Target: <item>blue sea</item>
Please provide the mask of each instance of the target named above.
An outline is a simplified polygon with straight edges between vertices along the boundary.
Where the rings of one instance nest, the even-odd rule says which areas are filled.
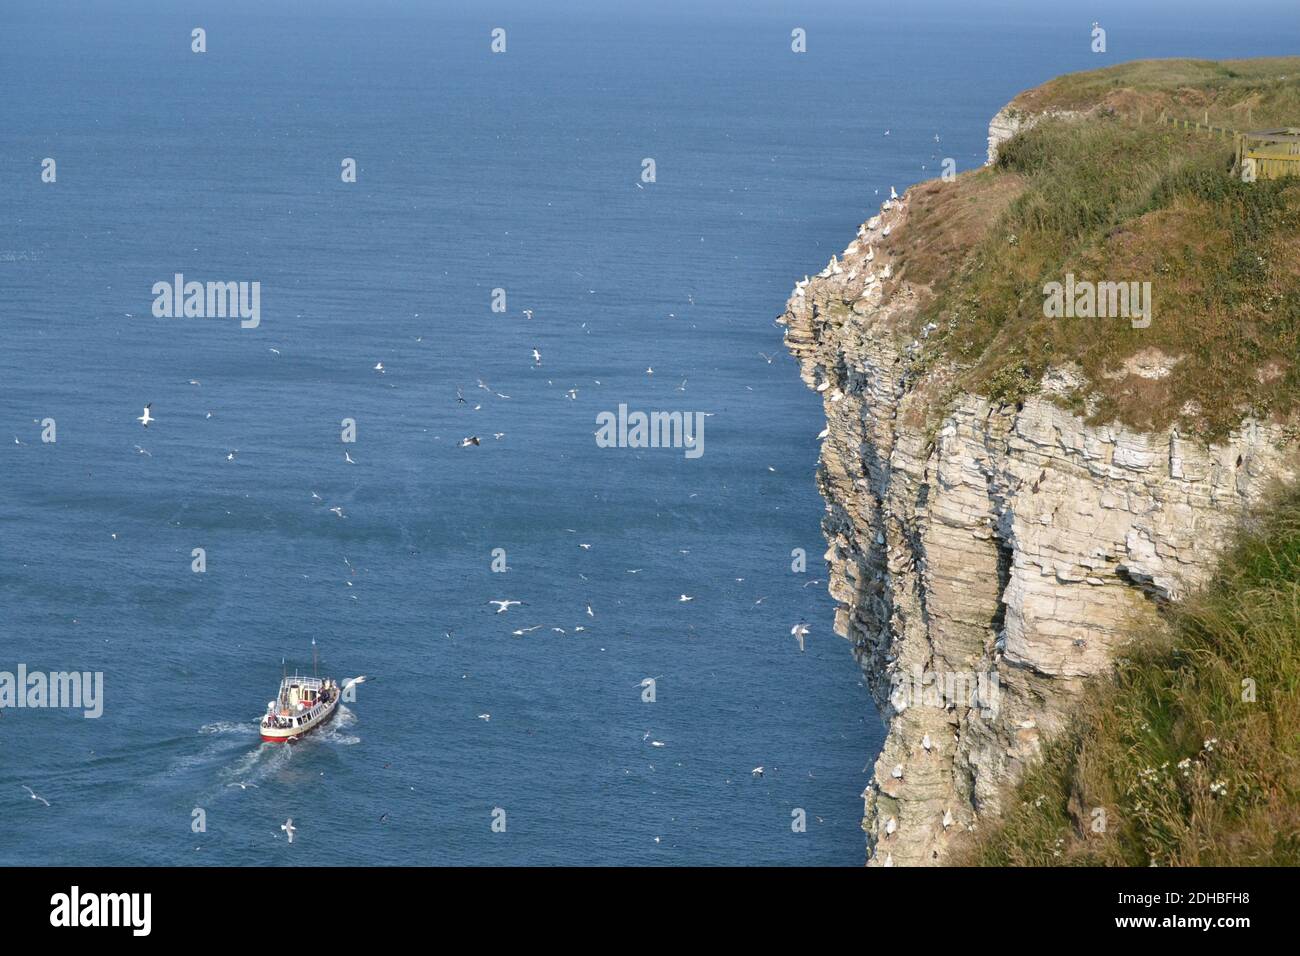
[[[1149,56],[1233,57],[1297,53],[1300,16],[1289,4],[865,3],[446,4],[431,2],[53,2],[0,5],[0,670],[103,672],[103,716],[72,709],[6,709],[0,717],[0,864],[427,864],[860,865],[862,791],[883,730],[847,644],[832,633],[815,478],[821,413],[773,327],[793,283],[844,247],[890,189],[983,162],[988,118],[1017,92],[1064,72]],[[287,667],[311,670],[314,639],[323,675],[368,678],[329,728],[292,747],[259,744],[256,723]],[[152,287],[179,272],[188,280],[260,282],[260,321],[154,317]],[[597,447],[596,416],[619,408],[706,414],[703,451]],[[1108,29],[1108,53],[1089,51],[1092,21]],[[789,632],[801,620],[811,627],[804,654]],[[807,53],[791,52],[793,29],[806,30]],[[193,28],[206,30],[206,53],[191,52]],[[356,160],[356,183],[341,181],[343,159]],[[45,157],[56,160],[56,182],[41,181]]]

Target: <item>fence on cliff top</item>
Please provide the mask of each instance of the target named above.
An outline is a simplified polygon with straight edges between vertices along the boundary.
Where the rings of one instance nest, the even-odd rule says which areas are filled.
[[[1278,129],[1243,132],[1210,124],[1207,110],[1204,122],[1173,118],[1162,112],[1158,120],[1161,125],[1170,125],[1188,130],[1203,131],[1226,138],[1231,136],[1235,144],[1235,156],[1231,174],[1249,183],[1261,179],[1277,179],[1289,177],[1300,177],[1300,128],[1291,127]]]

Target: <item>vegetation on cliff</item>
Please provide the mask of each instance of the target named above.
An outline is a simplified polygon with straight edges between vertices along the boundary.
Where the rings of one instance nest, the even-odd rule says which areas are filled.
[[[1117,420],[1147,430],[1178,423],[1184,433],[1210,440],[1223,436],[1245,417],[1288,419],[1300,404],[1300,178],[1244,183],[1229,175],[1235,147],[1231,137],[1162,124],[1161,116],[1241,130],[1300,125],[1300,57],[1244,61],[1148,61],[1062,77],[1016,98],[1012,112],[1047,115],[1000,146],[997,163],[949,182],[927,182],[912,189],[908,227],[899,238],[897,280],[922,290],[915,329],[935,322],[921,361],[953,368],[951,394],[971,391],[1015,403],[1034,389],[1048,366],[1071,366],[1082,370],[1085,383],[1069,402],[1095,424]],[[1093,282],[1150,282],[1153,309],[1149,327],[1136,328],[1124,318],[1049,318],[1044,315],[1044,286],[1069,276]]]
[[[978,831],[952,862],[979,865],[1130,865],[1134,866],[1289,865],[1300,863],[1300,490],[1290,490],[1244,526],[1237,541],[1225,553],[1217,576],[1204,590],[1166,611],[1163,630],[1133,634],[1128,652],[1117,661],[1114,677],[1090,686],[1070,730],[1047,745],[1042,762],[1031,767],[1005,799],[1002,819]]]

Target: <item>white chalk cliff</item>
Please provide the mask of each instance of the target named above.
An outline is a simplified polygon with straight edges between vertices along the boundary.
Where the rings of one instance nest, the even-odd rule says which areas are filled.
[[[837,633],[849,640],[889,730],[863,797],[868,865],[941,864],[954,840],[998,812],[1001,793],[1067,719],[1083,679],[1103,671],[1133,622],[1153,621],[1158,604],[1205,580],[1226,536],[1244,508],[1259,499],[1274,478],[1292,475],[1293,458],[1279,426],[1247,421],[1220,445],[1206,447],[1168,430],[1148,434],[1116,425],[1090,425],[1050,398],[1079,383],[1077,369],[1054,368],[1021,405],[997,406],[975,394],[959,394],[935,414],[949,369],[915,362],[927,330],[913,336],[918,298],[891,252],[907,240],[910,194],[886,204],[820,275],[799,282],[780,321],[805,382],[822,394],[828,426],[816,477],[827,506],[823,521]],[[1027,121],[1002,112],[990,132],[990,150]],[[935,675],[943,692],[914,693],[916,675]]]

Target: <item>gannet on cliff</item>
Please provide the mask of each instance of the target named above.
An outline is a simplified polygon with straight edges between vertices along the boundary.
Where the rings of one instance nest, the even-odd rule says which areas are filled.
[[[928,752],[932,749],[932,742],[930,737],[927,733],[926,735],[924,735],[921,743],[924,750]]]
[[[897,823],[895,818],[891,816],[886,823],[885,828],[886,835],[892,835],[897,830]]]
[[[893,768],[892,773],[892,777],[895,779],[901,779],[903,776],[903,768],[902,764],[898,764]]]
[[[890,188],[890,200],[898,200],[899,198],[894,187],[892,185]]]
[[[950,810],[946,809],[942,821],[942,826],[945,830],[954,822]]]

